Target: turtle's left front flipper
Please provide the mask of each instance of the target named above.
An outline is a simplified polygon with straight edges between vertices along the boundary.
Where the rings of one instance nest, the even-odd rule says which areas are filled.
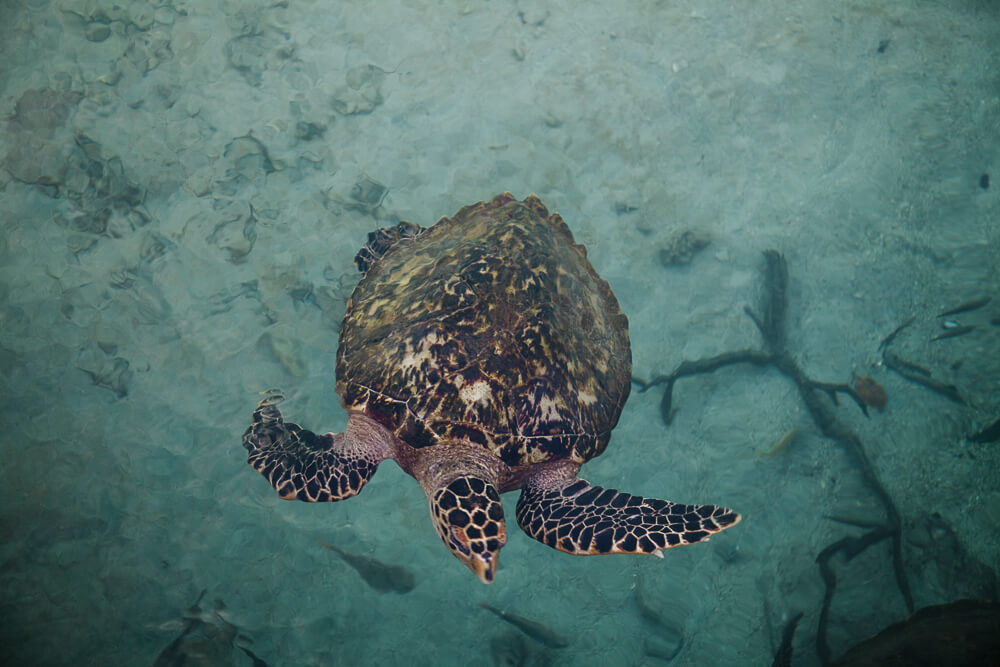
[[[740,515],[727,508],[711,505],[688,505],[639,496],[591,485],[581,479],[575,478],[558,482],[542,479],[529,481],[523,486],[516,510],[517,523],[531,537],[561,551],[576,555],[589,555],[617,553],[654,554],[671,547],[697,543],[739,522]]]
[[[267,479],[284,500],[296,499],[309,502],[338,501],[357,495],[374,474],[379,463],[390,455],[379,426],[363,417],[352,415],[345,433],[316,434],[293,423],[284,421],[277,405],[285,398],[276,390],[270,390],[254,411],[251,425],[244,434],[243,445],[249,452],[248,463]]]

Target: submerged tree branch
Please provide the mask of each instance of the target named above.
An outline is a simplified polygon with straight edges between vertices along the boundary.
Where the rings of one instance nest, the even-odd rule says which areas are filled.
[[[886,521],[860,537],[845,537],[826,547],[817,559],[826,588],[817,631],[817,651],[823,664],[829,664],[831,657],[826,637],[829,612],[837,580],[829,561],[835,554],[842,553],[848,561],[871,546],[887,538],[892,542],[892,560],[896,582],[909,613],[913,612],[914,604],[902,557],[901,516],[892,498],[881,482],[858,436],[838,420],[832,407],[837,405],[837,393],[847,393],[867,417],[867,407],[856,391],[847,385],[821,382],[809,378],[786,349],[786,326],[788,272],[784,257],[777,250],[764,251],[765,260],[763,297],[759,313],[747,306],[744,310],[756,325],[764,340],[764,350],[748,349],[724,353],[704,359],[683,362],[669,375],[656,377],[647,383],[635,377],[634,382],[644,391],[664,384],[664,394],[660,405],[662,419],[669,425],[672,419],[672,393],[676,381],[684,377],[712,372],[723,367],[740,363],[747,363],[759,366],[770,365],[793,381],[812,419],[824,436],[840,443],[861,475],[866,487],[870,489],[884,509]],[[947,387],[930,387],[951,398],[957,397],[957,392],[950,396]],[[884,343],[891,342],[898,330]]]

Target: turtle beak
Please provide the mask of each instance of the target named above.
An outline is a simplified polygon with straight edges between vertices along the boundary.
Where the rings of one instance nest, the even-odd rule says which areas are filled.
[[[499,494],[492,485],[480,479],[469,477],[460,477],[431,495],[430,500],[431,516],[438,534],[453,554],[485,583],[492,583],[497,572],[499,552],[506,542],[505,524]]]
[[[488,584],[492,583],[495,577],[498,564],[498,553],[496,554],[485,554],[486,558],[476,558],[472,564],[468,564],[472,570],[479,578],[483,583]]]
[[[454,525],[450,527],[449,538],[446,542],[453,554],[473,572],[484,584],[489,584],[494,581],[498,566],[499,552],[506,540],[505,526],[501,523],[497,537],[489,540],[470,538],[465,530]]]
[[[499,545],[492,552],[485,549],[481,552],[472,550],[485,545],[478,544],[473,540],[469,540],[461,529],[452,527],[452,539],[456,542],[448,545],[452,551],[483,583],[488,584],[493,583],[498,567],[499,551],[505,541],[505,530]]]

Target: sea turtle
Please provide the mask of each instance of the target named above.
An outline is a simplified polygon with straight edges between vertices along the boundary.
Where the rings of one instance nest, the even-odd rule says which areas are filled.
[[[342,500],[358,494],[383,460],[390,458],[420,483],[428,498],[433,526],[448,548],[485,583],[493,581],[506,534],[500,493],[521,489],[516,509],[517,524],[531,537],[561,551],[578,555],[625,553],[659,554],[663,549],[702,541],[741,520],[732,510],[714,505],[688,505],[632,495],[590,484],[576,476],[581,465],[604,451],[630,391],[631,355],[626,320],[607,282],[598,276],[563,220],[533,195],[521,201],[506,193],[464,208],[426,229],[407,222],[373,232],[355,260],[363,276],[348,302],[341,329],[336,364],[337,390],[350,416],[344,433],[318,435],[284,419],[276,406],[284,397],[273,389],[258,404],[244,438],[250,465],[264,475],[282,498],[313,502]]]

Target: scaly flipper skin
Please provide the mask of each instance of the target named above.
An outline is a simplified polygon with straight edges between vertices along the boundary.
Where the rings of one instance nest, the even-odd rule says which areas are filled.
[[[243,445],[249,452],[248,463],[267,479],[283,499],[290,500],[296,499],[308,502],[338,501],[357,495],[373,475],[383,457],[379,457],[375,448],[348,448],[351,432],[350,423],[346,434],[316,434],[293,423],[284,421],[277,406],[285,398],[278,390],[270,390],[254,411],[251,425],[244,434]]]
[[[590,555],[619,553],[660,555],[661,550],[676,546],[697,543],[739,522],[740,516],[729,509],[712,505],[687,505],[637,496],[592,485],[581,479],[572,479],[559,484],[525,483],[515,513],[518,523],[527,534],[550,547],[575,555]]]
[[[395,227],[381,228],[369,233],[367,242],[357,254],[355,258],[355,264],[363,274],[394,245],[401,239],[414,239],[425,230],[418,225],[401,220]]]

